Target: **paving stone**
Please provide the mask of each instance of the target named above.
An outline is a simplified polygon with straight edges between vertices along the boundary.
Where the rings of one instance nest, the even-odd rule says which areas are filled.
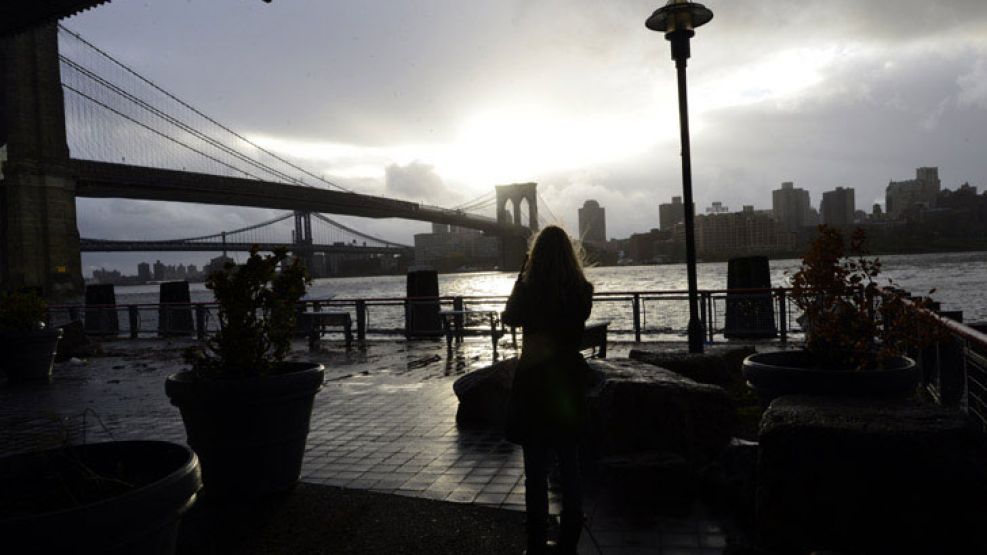
[[[397,375],[381,368],[403,368],[409,358],[420,359],[433,351],[445,360],[445,344],[388,342],[383,344],[371,343],[367,353],[383,352],[379,357],[363,362],[333,360],[326,364],[329,381],[316,398],[301,478],[307,482],[464,503],[478,503],[518,511],[524,511],[523,456],[520,448],[501,439],[500,429],[458,429],[455,422],[457,403],[450,384],[463,372],[445,374],[440,363]],[[86,365],[57,364],[53,383],[47,386],[15,387],[0,380],[0,456],[60,444],[64,439],[76,443],[128,438],[185,442],[185,431],[177,409],[169,404],[163,389],[166,376],[182,368],[181,352],[191,341],[142,340],[104,345],[111,356],[90,359]],[[594,515],[589,525],[605,553],[676,553],[711,555],[725,540],[719,525],[709,520],[638,521],[608,516],[619,512],[619,507],[596,505],[595,499],[586,499],[586,513]],[[691,535],[695,542],[680,548],[666,543],[658,531]],[[488,341],[468,342],[456,349],[478,350],[482,360]],[[131,364],[153,358],[153,368],[136,374]],[[585,533],[579,553],[598,553]],[[550,504],[554,513],[559,511],[559,500],[553,491]],[[302,360],[309,354],[303,348],[292,353]],[[476,367],[489,363],[489,357],[476,363]]]

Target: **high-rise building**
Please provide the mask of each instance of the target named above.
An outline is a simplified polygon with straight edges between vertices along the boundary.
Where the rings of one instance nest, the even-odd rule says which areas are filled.
[[[723,205],[722,201],[714,201],[711,206],[706,208],[706,214],[721,214],[729,212],[729,208]]]
[[[787,230],[767,211],[757,211],[751,206],[744,206],[742,212],[726,213],[710,213],[696,216],[696,252],[701,256],[721,257],[782,252],[789,252],[795,249],[796,234]],[[684,234],[684,227],[680,226],[675,232]]]
[[[212,258],[203,268],[203,273],[208,276],[210,274],[216,271],[224,269],[225,263],[235,263],[235,260],[225,254]]]
[[[151,271],[150,264],[146,262],[142,262],[138,264],[138,269],[137,273],[138,277],[138,281],[143,282],[147,282],[152,280],[152,276]]]
[[[829,226],[838,227],[848,226],[854,224],[855,214],[855,194],[853,188],[837,187],[835,190],[824,192],[822,198],[820,209],[822,223]]]
[[[659,205],[659,229],[662,231],[670,231],[674,229],[675,225],[684,221],[684,206],[681,197],[674,196],[671,203],[663,203]]]
[[[156,281],[163,281],[167,278],[165,277],[166,271],[166,266],[158,259],[153,266],[153,279]]]
[[[431,233],[414,234],[415,264],[433,265],[454,260],[461,265],[470,265],[487,263],[497,259],[499,244],[499,239],[476,230],[461,228],[457,232]]]
[[[801,228],[815,224],[808,190],[794,187],[794,182],[783,182],[780,189],[772,191],[772,211],[775,219],[786,229],[790,231],[797,231]]]
[[[606,228],[605,209],[601,207],[597,201],[593,200],[586,200],[581,208],[578,209],[579,233],[580,240],[585,242],[606,243]]]
[[[912,208],[919,208],[930,209],[936,207],[936,200],[941,188],[937,167],[924,167],[916,169],[916,179],[896,182],[892,180],[886,188],[886,199],[885,212],[890,219],[902,219],[905,211]]]
[[[432,223],[432,233],[438,234],[439,233],[450,233],[450,225],[448,224]]]

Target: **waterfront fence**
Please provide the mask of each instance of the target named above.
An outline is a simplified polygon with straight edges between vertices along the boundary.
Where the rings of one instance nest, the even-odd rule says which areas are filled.
[[[936,312],[938,323],[945,329],[945,337],[919,352],[911,354],[922,367],[922,385],[936,403],[962,411],[983,433],[987,433],[987,324],[962,324],[962,312]]]
[[[85,322],[86,333],[108,337],[147,337],[192,336],[203,339],[219,330],[218,305],[212,302],[99,305],[71,304],[49,306],[48,325],[57,326],[78,320]],[[595,294],[591,321],[610,323],[609,334],[612,339],[642,341],[678,341],[686,337],[689,312],[687,291],[634,291],[600,292]],[[347,311],[355,322],[359,339],[407,335],[406,322],[415,305],[428,305],[434,310],[452,310],[503,311],[507,296],[445,296],[424,298],[308,299],[299,302],[299,312],[310,310]],[[700,316],[709,342],[725,339],[729,313],[745,315],[745,322],[760,329],[771,329],[783,341],[802,332],[797,323],[798,309],[791,304],[786,288],[734,290],[703,290],[699,292]],[[765,302],[771,310],[765,311]]]

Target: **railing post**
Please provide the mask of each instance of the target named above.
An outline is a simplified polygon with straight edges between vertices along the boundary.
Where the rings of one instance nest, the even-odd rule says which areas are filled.
[[[366,327],[367,323],[366,312],[366,301],[361,299],[355,301],[357,329],[357,337],[361,348],[366,348]]]
[[[640,309],[640,295],[637,293],[633,293],[633,321],[635,338],[635,342],[641,342],[641,332]]]
[[[705,335],[704,340],[708,339],[709,333],[709,324],[707,316],[708,297],[709,293],[705,291],[701,291],[699,296],[700,306],[699,310],[700,322]]]
[[[139,310],[137,306],[132,305],[128,305],[128,314],[130,338],[135,340],[138,336],[139,330]]]
[[[411,308],[410,301],[407,297],[403,300],[405,316],[404,320],[405,326],[405,335],[406,339],[410,339],[411,335],[410,321],[411,319]]]
[[[938,344],[938,361],[939,365],[937,389],[940,403],[944,406],[960,409],[964,397],[966,382],[965,342],[953,335]]]
[[[707,316],[705,328],[707,334],[708,340],[711,345],[714,341],[715,324],[714,317],[714,310],[715,310],[712,293],[707,293],[707,301],[706,305],[707,311]]]
[[[454,317],[454,334],[457,343],[462,343],[464,338],[463,332],[465,325],[465,318],[462,313],[464,310],[464,302],[462,296],[455,296],[453,299],[453,311],[459,312]]]
[[[781,342],[783,344],[787,344],[788,335],[787,324],[787,310],[786,293],[783,288],[777,288],[778,300],[779,322],[779,330]]]
[[[205,339],[207,334],[206,325],[206,307],[200,303],[195,306],[195,315],[197,339],[201,341]]]

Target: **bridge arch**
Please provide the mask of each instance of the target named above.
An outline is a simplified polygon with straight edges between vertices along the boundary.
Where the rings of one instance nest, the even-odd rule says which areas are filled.
[[[497,219],[499,225],[508,225],[513,224],[521,226],[525,225],[521,220],[522,213],[521,208],[523,202],[527,202],[528,210],[528,218],[527,227],[533,232],[538,230],[537,182],[496,186],[497,200]]]

